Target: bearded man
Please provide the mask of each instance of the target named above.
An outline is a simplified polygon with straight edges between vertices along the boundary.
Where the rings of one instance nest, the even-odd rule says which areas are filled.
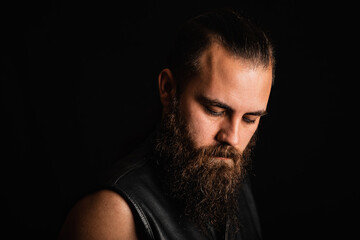
[[[272,45],[263,30],[233,11],[220,10],[208,12],[193,18],[183,25],[168,59],[167,66],[159,74],[158,81],[160,98],[163,108],[161,123],[152,137],[135,151],[112,167],[104,184],[97,190],[81,199],[70,212],[60,234],[60,239],[162,239],[166,240],[237,239],[261,239],[261,231],[254,201],[247,176],[250,153],[255,141],[256,131],[261,117],[265,114],[274,76],[275,62]]]

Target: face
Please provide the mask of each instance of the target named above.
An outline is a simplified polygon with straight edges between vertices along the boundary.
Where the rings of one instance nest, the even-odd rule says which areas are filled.
[[[248,62],[231,56],[220,45],[213,45],[209,50],[204,52],[200,60],[201,72],[183,88],[181,94],[175,94],[174,88],[175,84],[169,70],[163,70],[159,77],[160,98],[164,106],[164,113],[160,128],[158,132],[155,151],[158,155],[163,169],[163,183],[168,194],[184,204],[184,213],[196,222],[201,229],[206,229],[209,222],[218,229],[225,227],[227,219],[231,219],[234,229],[238,228],[237,195],[240,185],[246,174],[251,150],[255,143],[254,133],[257,128],[261,116],[265,111],[270,92],[272,77],[271,69],[256,68]]]
[[[254,66],[254,64],[241,58],[237,58],[232,55],[219,44],[213,43],[211,47],[203,53],[200,59],[200,73],[186,85],[180,97],[180,111],[189,130],[192,140],[197,148],[207,146],[213,146],[220,143],[231,146],[241,152],[245,149],[258,126],[261,116],[265,114],[272,83],[272,70],[270,66],[266,69],[262,66]],[[224,158],[219,158],[216,160],[227,160]]]

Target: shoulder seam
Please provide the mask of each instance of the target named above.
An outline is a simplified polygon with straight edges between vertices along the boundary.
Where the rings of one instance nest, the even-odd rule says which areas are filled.
[[[119,180],[129,173],[130,172],[137,168],[138,168],[144,165],[147,161],[146,157],[143,157],[142,161],[138,162],[134,163],[136,164],[131,165],[121,174],[113,181],[113,184],[117,184]]]

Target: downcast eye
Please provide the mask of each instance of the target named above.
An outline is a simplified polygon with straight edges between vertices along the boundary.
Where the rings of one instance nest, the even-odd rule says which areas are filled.
[[[243,116],[243,119],[246,123],[251,124],[255,123],[256,119],[252,119],[246,116]]]
[[[209,114],[213,116],[220,116],[224,115],[226,110],[223,109],[219,107],[213,106],[205,106],[205,111]]]

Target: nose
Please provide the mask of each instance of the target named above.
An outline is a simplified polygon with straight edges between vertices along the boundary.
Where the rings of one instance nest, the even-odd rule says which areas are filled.
[[[240,127],[241,127],[239,119],[228,119],[222,123],[220,129],[217,134],[215,139],[223,144],[230,145],[235,147],[239,145],[240,143]]]

